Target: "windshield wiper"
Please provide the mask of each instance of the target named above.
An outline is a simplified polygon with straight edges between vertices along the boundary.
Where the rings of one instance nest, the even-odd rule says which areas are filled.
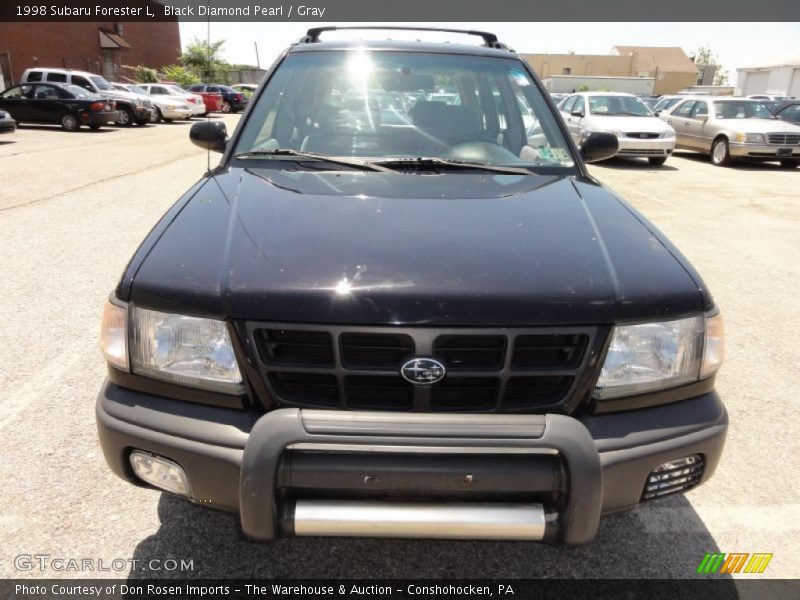
[[[278,157],[292,157],[300,159],[304,159],[317,160],[334,164],[342,165],[364,170],[386,172],[392,172],[392,170],[366,160],[352,159],[345,157],[339,157],[307,152],[299,151],[291,149],[276,149],[272,150],[253,150],[236,154],[233,158],[242,159],[273,156]]]
[[[395,158],[382,160],[372,164],[401,168],[419,168],[423,169],[430,168],[444,167],[460,169],[479,170],[498,173],[530,175],[531,171],[526,168],[520,167],[504,166],[463,161],[458,161],[434,157],[420,157],[418,158]]]

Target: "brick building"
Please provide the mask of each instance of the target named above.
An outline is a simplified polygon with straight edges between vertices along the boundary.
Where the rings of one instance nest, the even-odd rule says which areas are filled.
[[[20,23],[14,22],[0,22],[0,73],[5,81],[6,87],[18,82],[24,70],[34,66],[68,68],[99,73],[112,80],[118,78],[121,67],[142,65],[158,69],[177,62],[181,51],[179,28],[178,22],[129,22],[123,23],[75,22]]]

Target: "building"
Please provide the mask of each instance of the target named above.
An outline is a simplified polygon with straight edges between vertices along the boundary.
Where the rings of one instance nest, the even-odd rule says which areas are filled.
[[[737,69],[737,79],[736,90],[737,94],[745,96],[755,94],[784,95],[800,99],[800,56],[789,58],[771,65],[742,68]]]
[[[25,69],[38,66],[68,68],[99,73],[112,80],[118,78],[122,67],[142,65],[158,69],[177,62],[181,52],[179,28],[177,21],[169,22],[128,22],[124,23],[76,22],[46,22],[40,23],[0,22],[0,73],[7,87],[19,81]]]
[[[673,94],[686,87],[697,83],[699,71],[697,67],[681,48],[677,47],[615,46],[608,55],[565,54],[521,54],[543,80],[556,75],[619,77],[641,77],[654,79],[653,93],[657,95]]]
[[[612,49],[612,53],[621,56],[627,56],[631,58],[633,72],[631,74],[640,77],[655,77],[654,95],[673,94],[686,87],[697,83],[699,71],[695,64],[680,47],[615,46]]]

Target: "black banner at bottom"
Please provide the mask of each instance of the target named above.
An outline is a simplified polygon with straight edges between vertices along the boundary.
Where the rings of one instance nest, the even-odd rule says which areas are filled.
[[[638,580],[634,579],[592,580],[545,579],[537,580],[224,580],[150,580],[78,579],[40,580],[32,579],[0,580],[0,597],[4,600],[161,600],[189,598],[207,600],[249,600],[254,599],[279,600],[348,600],[365,598],[385,600],[463,599],[504,599],[545,600],[567,598],[571,600],[615,598],[680,599],[684,598],[725,600],[743,598],[800,599],[800,581],[768,579],[729,579],[716,577],[707,579],[678,580],[668,579]]]

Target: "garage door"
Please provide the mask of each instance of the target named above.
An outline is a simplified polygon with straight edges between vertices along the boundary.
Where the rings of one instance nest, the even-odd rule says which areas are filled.
[[[743,94],[745,96],[753,94],[764,94],[767,90],[770,71],[758,71],[748,73],[745,80]]]
[[[793,74],[789,90],[788,95],[795,98],[800,98],[800,68],[794,68]]]

